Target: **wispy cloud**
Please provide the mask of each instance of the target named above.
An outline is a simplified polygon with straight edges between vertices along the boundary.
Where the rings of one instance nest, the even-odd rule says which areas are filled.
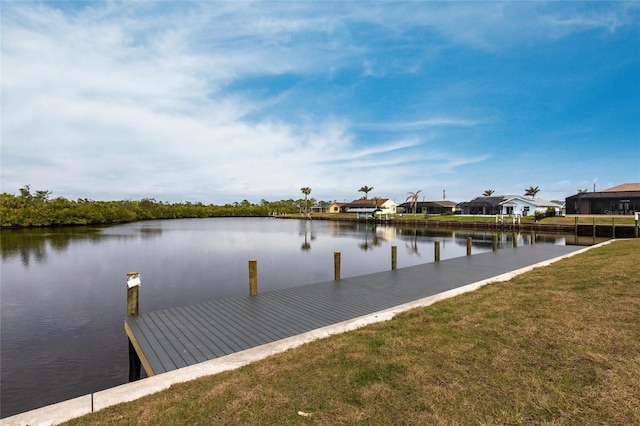
[[[479,120],[456,118],[437,117],[439,118],[434,118],[409,122],[374,123],[369,123],[355,124],[354,128],[366,130],[397,132],[412,131],[435,127],[444,127],[448,126],[457,127],[467,127],[474,126],[488,122],[488,120]]]

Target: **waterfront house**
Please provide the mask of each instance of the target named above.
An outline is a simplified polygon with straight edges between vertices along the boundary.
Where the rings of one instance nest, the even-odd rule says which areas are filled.
[[[513,196],[499,203],[500,209],[500,214],[505,215],[509,215],[517,217],[521,217],[533,215],[537,212],[540,213],[547,213],[551,208],[556,216],[560,214],[562,206],[554,202],[540,199],[536,199],[519,196]]]
[[[635,212],[640,212],[640,183],[627,183],[597,192],[581,192],[566,198],[566,210],[567,214],[578,215],[582,214],[586,215],[593,214],[616,215],[634,215]]]
[[[329,206],[328,213],[338,213],[343,212],[343,206],[347,204],[343,202],[343,203],[334,202]]]
[[[354,213],[363,212],[365,208],[372,213],[377,211],[381,214],[395,214],[397,205],[393,200],[386,198],[381,198],[376,200],[372,199],[358,199],[348,203],[335,203],[330,207],[330,211],[334,214],[334,207],[339,207],[339,212],[350,213]]]
[[[431,214],[435,215],[442,214],[447,214],[456,213],[459,204],[451,201],[417,201],[415,208],[415,212],[418,214],[424,214],[426,215]],[[397,206],[397,213],[414,213],[414,206],[412,202],[405,202]]]
[[[510,198],[517,197],[516,195],[509,195],[507,196],[483,196],[477,197],[468,202],[463,202],[459,204],[462,215],[497,215],[501,213],[502,207],[500,203]]]

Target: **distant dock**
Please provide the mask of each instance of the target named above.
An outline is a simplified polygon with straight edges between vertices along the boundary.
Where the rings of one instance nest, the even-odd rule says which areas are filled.
[[[510,248],[360,276],[261,293],[255,295],[217,300],[125,317],[124,326],[133,348],[148,376],[164,373],[294,336],[445,292],[578,251],[584,247],[542,244],[532,245]]]
[[[600,238],[639,238],[639,224],[616,223],[616,219],[624,219],[628,216],[609,216],[605,218],[611,220],[610,224],[600,222],[596,223],[595,216],[583,217],[579,223],[577,216],[574,223],[553,223],[516,221],[507,216],[494,221],[468,220],[430,220],[426,218],[409,218],[398,216],[390,217],[360,218],[355,215],[349,216],[330,214],[312,215],[308,217],[282,214],[274,217],[281,219],[306,219],[351,222],[358,222],[432,229],[459,229],[494,232],[528,232],[573,235],[582,237],[589,236]],[[590,219],[591,223],[583,222]]]

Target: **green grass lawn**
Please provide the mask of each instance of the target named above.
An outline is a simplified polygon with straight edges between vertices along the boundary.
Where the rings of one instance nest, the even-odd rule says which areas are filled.
[[[483,424],[544,425],[640,425],[640,239],[618,241],[519,276],[507,282],[491,284],[478,290],[398,315],[393,320],[316,341],[235,370],[185,383],[136,401],[114,406],[68,423],[72,425],[151,424],[221,425],[292,424],[336,425],[364,424],[451,425]]]

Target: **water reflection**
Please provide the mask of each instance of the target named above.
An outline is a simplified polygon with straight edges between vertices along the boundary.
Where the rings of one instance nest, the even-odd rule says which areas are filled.
[[[300,220],[300,229],[299,234],[305,239],[301,245],[301,251],[307,251],[311,250],[311,241],[315,240],[316,238],[315,234],[313,230],[313,222],[309,220],[310,221],[304,220]]]
[[[69,227],[25,229],[4,229],[0,231],[0,254],[3,261],[16,257],[20,258],[23,266],[28,268],[33,261],[37,263],[46,263],[51,253],[62,254],[67,251],[72,244],[87,242],[94,244],[99,244],[106,239],[129,240],[139,238],[145,240],[159,237],[163,231],[161,227],[147,226],[140,224],[131,229],[135,232],[117,233],[110,232],[112,228],[104,227]]]
[[[363,224],[357,228],[361,234],[361,240],[358,244],[358,247],[363,251],[373,250],[375,247],[379,247],[382,243],[383,239],[379,237],[378,233],[376,231],[378,227],[374,224]]]
[[[0,233],[0,252],[3,261],[16,257],[20,258],[23,266],[28,267],[33,260],[37,263],[43,263],[47,262],[50,251],[61,253],[67,250],[70,244],[75,241],[90,240],[96,240],[100,238],[99,230],[92,228],[42,228],[33,230],[29,229],[3,230]]]

